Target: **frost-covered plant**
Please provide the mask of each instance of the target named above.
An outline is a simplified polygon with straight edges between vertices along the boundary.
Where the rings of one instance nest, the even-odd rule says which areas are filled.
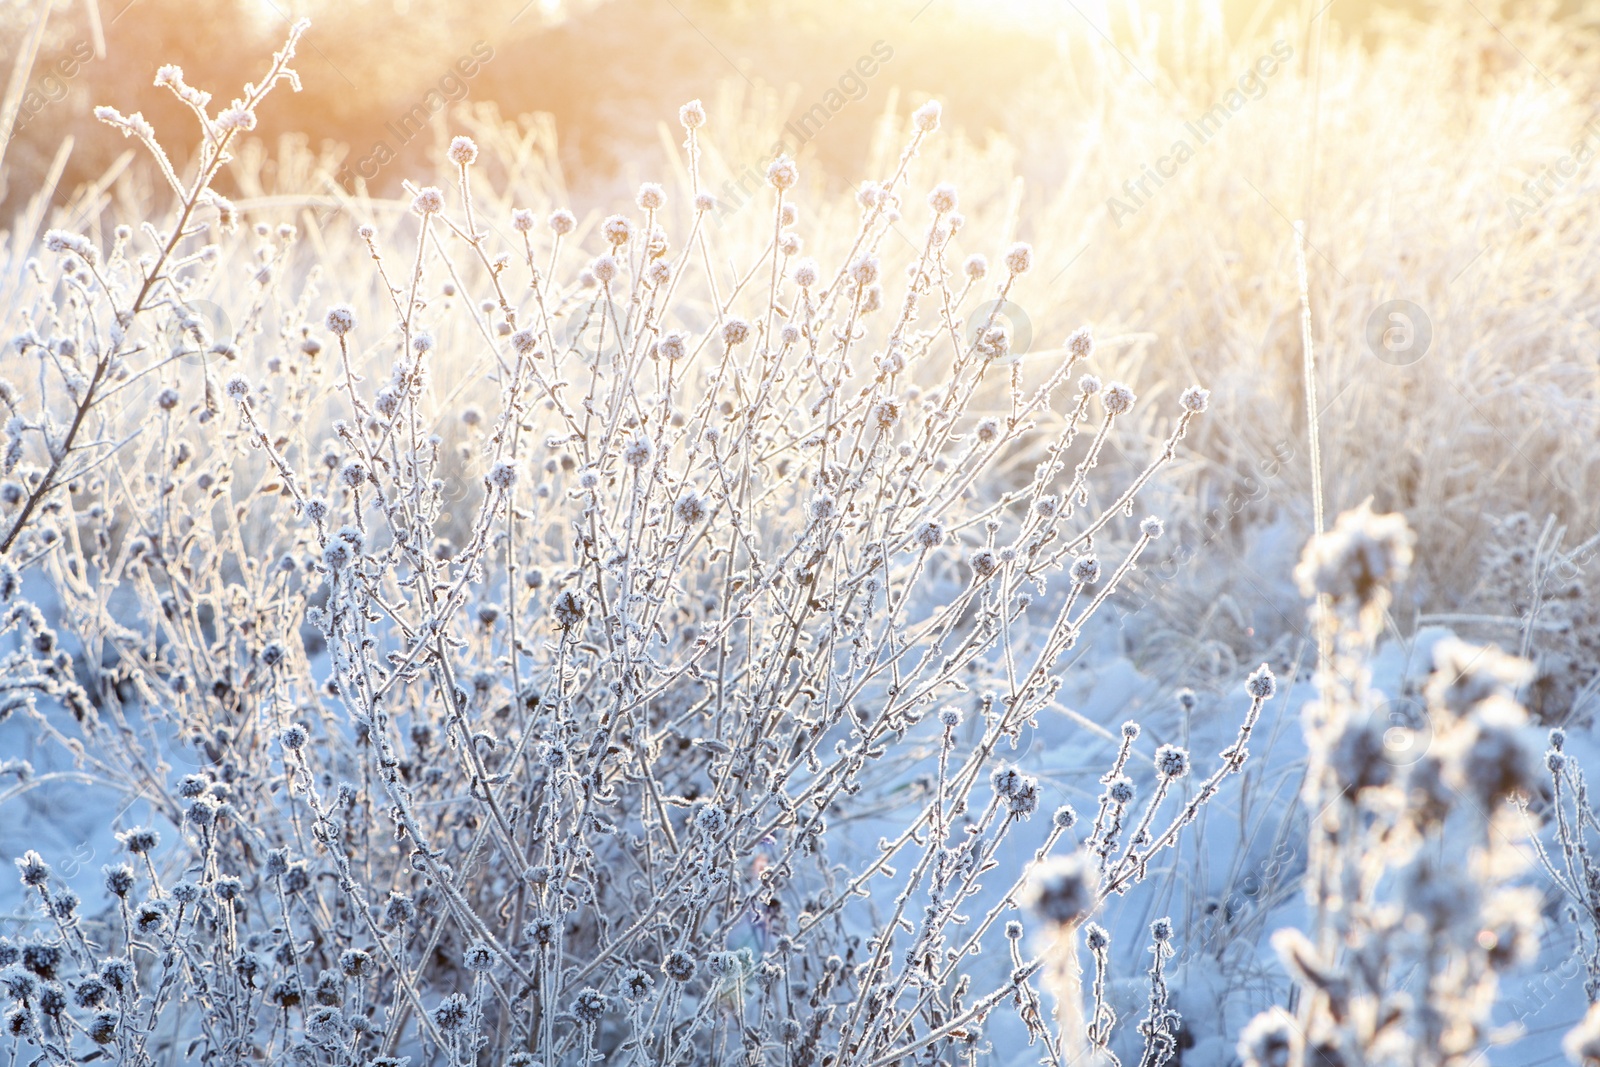
[[[185,186],[138,116],[102,115],[148,144],[179,198],[169,226],[121,230],[104,258],[87,236],[52,235],[60,272],[34,271],[19,354],[38,361],[39,388],[5,387],[13,422],[0,587],[18,646],[4,665],[4,705],[77,762],[75,774],[148,799],[152,826],[122,826],[101,907],[83,905],[34,853],[18,871],[47,925],[0,949],[14,1035],[60,1065],[103,1045],[122,1063],[264,1060],[312,1064],[755,1063],[884,1067],[981,1048],[984,1021],[1008,999],[1057,1064],[1080,1047],[1109,1055],[1112,1022],[1100,997],[1082,1030],[1052,1031],[1032,978],[1061,953],[1023,956],[1016,910],[1026,887],[1055,940],[1145,873],[1243,762],[1273,678],[1257,671],[1245,724],[1208,778],[1182,795],[1189,754],[1162,745],[1142,804],[1129,771],[1138,729],[1127,727],[1088,839],[1068,843],[1076,816],[1058,809],[1029,866],[997,897],[982,882],[1041,807],[1041,782],[1000,760],[1061,691],[1064,655],[1163,528],[1147,517],[1118,544],[1119,521],[1208,404],[1204,389],[1186,389],[1150,462],[1091,510],[1090,477],[1135,393],[1084,374],[1063,412],[1051,404],[1095,348],[1087,330],[1030,386],[994,311],[1034,261],[1027,244],[1005,249],[996,285],[980,257],[953,268],[964,220],[949,186],[915,209],[905,199],[912,164],[940,121],[936,103],[918,109],[894,171],[863,188],[855,231],[828,269],[801,255],[796,164],[773,162],[770,238],[730,274],[711,244],[699,167],[705,108],[685,106],[684,205],[650,182],[630,210],[590,226],[565,209],[490,219],[470,138],[450,143],[457,189],[412,188],[409,217],[389,229],[360,226],[377,295],[346,276],[331,308],[293,226],[256,223],[257,248],[227,242],[236,212],[205,190],[268,87],[286,77],[299,25],[264,83],[215,117],[174,67],[159,73],[202,122],[198,177]],[[1157,923],[1141,1064],[1171,1059],[1177,1030],[1163,968],[1177,932]],[[230,308],[223,336],[199,311],[226,271],[248,270],[246,306]],[[22,598],[26,574],[50,585],[52,617]],[[889,237],[915,221],[920,236],[908,260]],[[1057,858],[1084,878],[1069,910]],[[193,217],[207,199],[220,209],[214,228]],[[1077,1017],[1069,982],[1059,1016]]]
[[[1552,519],[1540,525],[1523,511],[1491,522],[1491,536],[1485,539],[1480,586],[1476,600],[1485,610],[1500,613],[1517,631],[1523,656],[1533,662],[1536,669],[1523,700],[1539,722],[1554,725],[1591,721],[1594,695],[1600,688],[1600,600],[1589,594],[1582,574],[1600,546],[1600,534],[1576,545],[1562,545],[1565,530]]]
[[[1297,572],[1303,593],[1321,598],[1314,614],[1329,653],[1319,673],[1320,699],[1307,704],[1304,725],[1311,759],[1302,799],[1309,813],[1309,864],[1303,887],[1313,912],[1311,930],[1280,929],[1271,940],[1302,994],[1294,1014],[1275,1008],[1257,1017],[1242,1033],[1238,1051],[1246,1065],[1466,1065],[1500,1036],[1488,1025],[1500,974],[1538,955],[1539,892],[1514,883],[1527,864],[1525,820],[1510,802],[1537,789],[1538,764],[1526,737],[1527,715],[1514,696],[1530,675],[1526,661],[1448,638],[1438,643],[1427,691],[1427,722],[1416,726],[1395,725],[1376,713],[1379,698],[1370,686],[1369,661],[1394,585],[1406,578],[1413,537],[1400,515],[1378,515],[1365,505],[1340,517],[1333,530],[1309,542]]]
[[[1220,753],[1221,762],[1173,812],[1161,814],[1175,784],[1190,772],[1189,752],[1172,744],[1159,746],[1153,760],[1154,788],[1140,806],[1128,762],[1141,728],[1132,721],[1122,724],[1120,744],[1112,766],[1100,780],[1104,787],[1090,836],[1077,854],[1045,862],[1042,851],[1025,890],[1030,908],[1043,925],[1047,940],[1045,980],[1056,1000],[1056,1035],[1030,1026],[1030,1036],[1044,1038],[1048,1062],[1119,1066],[1123,1063],[1110,1044],[1118,1021],[1106,994],[1110,970],[1110,933],[1100,924],[1086,921],[1112,895],[1121,894],[1145,878],[1150,860],[1177,842],[1179,833],[1194,821],[1227,777],[1242,770],[1249,755],[1247,747],[1265,704],[1276,694],[1276,678],[1265,663],[1248,677],[1246,687],[1251,701],[1234,741]],[[1165,964],[1173,954],[1174,926],[1170,916],[1152,922],[1147,1012],[1137,1027],[1138,1067],[1159,1067],[1177,1057],[1180,1018],[1170,1001]],[[1085,1006],[1075,936],[1081,926],[1093,966],[1093,979]],[[1031,1007],[1018,992],[1025,1020]],[[1014,946],[1013,964],[1024,966]],[[1060,811],[1055,823],[1064,825]],[[1137,809],[1136,822],[1128,818]]]
[[[1600,820],[1592,809],[1582,768],[1566,750],[1566,732],[1558,728],[1549,731],[1550,746],[1544,756],[1551,783],[1550,811],[1554,820],[1556,857],[1534,840],[1546,873],[1567,898],[1567,913],[1586,969],[1585,994],[1591,1004],[1600,1003],[1600,869],[1590,841],[1590,832],[1600,832]]]

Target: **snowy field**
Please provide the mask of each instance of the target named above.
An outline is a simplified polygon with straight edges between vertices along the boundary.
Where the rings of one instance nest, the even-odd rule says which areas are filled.
[[[847,180],[818,149],[765,136],[784,126],[777,96],[708,81],[703,100],[652,99],[653,141],[590,182],[563,178],[553,122],[440,106],[428,163],[400,185],[338,179],[337,152],[267,143],[264,125],[304,108],[302,66],[325,39],[305,20],[275,52],[239,46],[249,84],[192,86],[183,67],[153,62],[125,96],[79,114],[126,138],[138,160],[74,191],[61,184],[72,144],[43,177],[13,162],[0,258],[0,988],[13,1063],[541,1066],[1537,1067],[1600,1064],[1600,831],[1583,775],[1599,767],[1600,612],[1585,586],[1599,544],[1586,22],[1479,12],[1486,25],[1374,16],[1363,36],[1304,14],[1224,32],[1222,8],[1171,13],[1187,36],[1162,37],[1159,17],[1096,9],[1106,34],[1061,31],[1058,64],[1011,88],[1029,121],[984,133],[930,94],[871,80],[917,61],[910,46],[872,51],[862,97],[883,90],[881,119]],[[1376,151],[1403,138],[1413,166],[1399,174]]]

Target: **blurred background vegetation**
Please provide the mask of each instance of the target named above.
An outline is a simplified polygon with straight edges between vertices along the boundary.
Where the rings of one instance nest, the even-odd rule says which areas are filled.
[[[358,163],[382,140],[399,155],[369,186],[375,196],[395,192],[403,174],[424,169],[435,139],[416,137],[403,146],[388,131],[478,47],[494,54],[465,85],[470,101],[494,103],[504,117],[548,113],[560,140],[555,153],[568,180],[581,187],[623,176],[640,145],[656,148],[658,126],[685,100],[729,87],[740,106],[757,106],[780,126],[822,100],[876,43],[893,55],[805,148],[805,155],[833,174],[857,166],[890,93],[943,99],[949,122],[979,143],[996,133],[1026,143],[1026,133],[1052,118],[1035,105],[1038,89],[1072,63],[1074,43],[1105,31],[1117,38],[1139,19],[1137,0],[883,0],[575,0],[483,0],[469,4],[416,0],[0,0],[0,69],[14,71],[42,11],[48,13],[29,76],[21,126],[6,152],[0,217],[15,211],[42,183],[65,136],[75,138],[56,195],[98,176],[129,146],[92,120],[91,107],[105,103],[145,113],[169,147],[193,140],[192,121],[171,95],[151,85],[159,64],[182,65],[188,81],[225,102],[259,69],[293,17],[309,14],[316,24],[298,62],[305,91],[291,102],[279,97],[263,112],[258,133],[268,144],[281,137],[300,137],[318,157],[337,166]],[[1300,14],[1309,34],[1318,0],[1228,0],[1211,31],[1225,37],[1247,36],[1276,15]],[[1325,15],[1345,33],[1369,32],[1374,24],[1374,0],[1338,0]],[[1193,0],[1164,0],[1172,9],[1154,17],[1191,34]],[[1182,80],[1182,69],[1147,73]]]

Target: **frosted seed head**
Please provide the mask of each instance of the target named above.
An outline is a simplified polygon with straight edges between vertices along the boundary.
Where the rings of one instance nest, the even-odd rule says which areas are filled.
[[[424,216],[441,212],[444,206],[443,194],[437,187],[429,186],[421,189],[412,200],[412,210],[416,213]]]
[[[1030,270],[1033,264],[1033,251],[1030,245],[1024,242],[1017,242],[1010,247],[1006,253],[1004,261],[1009,272],[1014,275],[1020,275]]]
[[[1086,585],[1094,584],[1099,579],[1100,569],[1098,562],[1095,558],[1086,556],[1075,559],[1070,568],[1070,576],[1074,583]]]
[[[355,317],[353,309],[348,304],[338,304],[329,308],[326,315],[326,325],[329,331],[337,336],[344,336],[353,330],[355,325]]]
[[[523,329],[512,334],[510,340],[513,349],[517,354],[527,356],[534,352],[537,346],[537,339],[535,333],[530,329]]]
[[[615,214],[606,218],[602,224],[601,229],[602,234],[613,247],[617,247],[629,241],[632,235],[632,224],[626,216],[619,214]]]
[[[702,214],[714,210],[716,206],[716,199],[710,193],[698,193],[694,199],[694,208],[697,214]]]
[[[998,324],[982,329],[975,340],[975,350],[986,359],[998,359],[1003,357],[1011,350],[1011,338],[1008,325]]]
[[[750,324],[743,319],[731,318],[724,323],[722,330],[722,339],[727,346],[732,347],[742,343],[750,336]]]
[[[491,469],[488,476],[488,481],[491,486],[502,491],[508,490],[514,486],[517,476],[517,471],[514,463],[507,461],[499,461]]]
[[[548,216],[547,224],[552,232],[558,236],[564,236],[570,234],[576,227],[576,217],[571,211],[564,209],[557,209]]]
[[[463,963],[468,971],[477,972],[484,972],[492,969],[495,961],[494,953],[488,944],[480,940],[472,943],[468,946],[463,955]]]
[[[1027,889],[1027,904],[1031,911],[1046,923],[1056,926],[1068,926],[1078,923],[1092,911],[1097,890],[1097,879],[1093,868],[1084,855],[1078,853],[1071,856],[1052,859],[1034,870]]]
[[[1297,1058],[1298,1049],[1302,1043],[1299,1028],[1293,1016],[1280,1007],[1274,1007],[1255,1016],[1242,1030],[1235,1049],[1244,1067],[1286,1067]]]
[[[918,526],[914,534],[914,543],[923,550],[931,550],[940,546],[943,542],[946,532],[942,524],[934,520],[927,520]]]
[[[849,272],[852,281],[859,287],[866,287],[871,285],[879,278],[879,260],[873,255],[863,255],[852,264]]]
[[[1132,803],[1136,795],[1134,784],[1131,779],[1126,776],[1117,776],[1108,786],[1107,795],[1114,803],[1125,806]]]
[[[1077,812],[1069,805],[1062,805],[1055,810],[1052,816],[1052,822],[1055,827],[1063,830],[1071,828],[1077,821]]]
[[[567,590],[557,597],[553,610],[557,625],[564,630],[574,628],[582,622],[586,613],[584,601],[571,590]]]
[[[1276,691],[1276,677],[1268,665],[1264,663],[1247,678],[1247,690],[1251,696],[1263,700],[1272,698]]]
[[[693,130],[699,128],[705,124],[707,120],[706,111],[700,99],[696,98],[681,106],[679,112],[680,122],[686,130]]]
[[[958,204],[958,193],[955,187],[948,183],[942,183],[934,187],[928,197],[928,202],[931,208],[938,214],[946,214],[955,210]]]
[[[1136,399],[1135,395],[1129,386],[1120,382],[1114,382],[1105,388],[1102,399],[1106,414],[1114,416],[1123,414],[1132,409]]]
[[[1294,573],[1304,596],[1324,595],[1363,608],[1388,600],[1389,590],[1407,577],[1412,559],[1413,534],[1403,516],[1397,513],[1379,514],[1372,512],[1370,501],[1340,515],[1332,529],[1308,542]]]
[[[1180,404],[1184,411],[1193,414],[1202,413],[1207,409],[1210,395],[1209,391],[1198,386],[1190,386],[1180,396]]]
[[[248,397],[251,390],[249,381],[242,375],[236,375],[230,377],[225,384],[226,395],[237,402],[244,402]]]
[[[703,834],[709,837],[716,837],[722,834],[727,827],[728,821],[726,813],[719,807],[709,804],[700,808],[695,817],[695,823],[698,830]]]
[[[643,970],[636,969],[627,973],[622,979],[623,995],[629,1001],[637,1004],[648,998],[655,984],[653,977]]]
[[[769,184],[774,188],[781,191],[791,188],[798,182],[798,170],[794,161],[789,156],[781,156],[769,165],[766,177]]]
[[[1181,747],[1168,744],[1160,746],[1155,755],[1155,767],[1158,775],[1166,779],[1180,778],[1187,774],[1189,769],[1189,753]]]
[[[134,873],[132,868],[125,864],[105,865],[102,869],[105,886],[108,892],[119,898],[125,898],[132,889],[134,882]]]
[[[965,276],[973,281],[978,281],[984,278],[988,272],[988,262],[986,257],[980,254],[972,254],[967,257],[963,264],[963,272]]]
[[[681,950],[676,950],[667,954],[661,965],[663,973],[670,979],[676,982],[685,983],[692,979],[696,970],[696,963],[694,959],[688,952]]]
[[[474,163],[478,156],[478,147],[472,139],[466,136],[457,136],[452,139],[447,152],[447,156],[451,162],[460,166],[468,166]]]
[[[791,275],[797,285],[804,289],[808,289],[816,285],[819,279],[819,268],[815,260],[808,258],[797,260],[794,266]]]
[[[1141,535],[1152,540],[1159,538],[1162,534],[1164,529],[1162,521],[1158,518],[1153,516],[1149,516],[1141,521],[1140,526]]]
[[[678,520],[685,525],[697,525],[705,520],[708,514],[708,509],[703,497],[693,491],[686,491],[679,499],[674,507],[674,512]]]
[[[1008,799],[1008,810],[1013,817],[1027,819],[1037,810],[1040,802],[1039,784],[1037,779],[1031,776],[1023,776],[1016,790]]]
[[[19,875],[23,885],[30,887],[37,887],[45,885],[49,879],[51,871],[37,851],[29,850],[20,858],[14,861],[19,871]]]
[[[384,922],[386,926],[395,927],[410,923],[416,916],[416,905],[412,898],[406,894],[391,890],[385,903]]]
[[[615,257],[608,255],[602,255],[595,258],[592,262],[589,269],[592,274],[600,283],[608,285],[617,278],[619,270],[619,264]]]
[[[324,565],[332,572],[339,572],[349,565],[354,556],[348,543],[341,539],[331,539],[323,551],[322,558]]]
[[[514,209],[511,218],[511,226],[514,231],[520,233],[530,233],[534,227],[535,219],[532,211],[525,209]]]
[[[656,346],[658,354],[669,361],[679,361],[687,355],[687,335],[677,331],[671,331],[663,336]]]
[[[661,209],[665,204],[666,200],[665,191],[660,184],[652,182],[644,182],[640,187],[636,195],[636,203],[641,210],[652,211]]]
[[[462,1028],[467,1022],[470,1010],[467,999],[461,993],[454,993],[445,997],[433,1010],[434,1021],[440,1030],[446,1033],[452,1033]]]
[[[633,437],[623,448],[622,457],[625,464],[635,469],[640,469],[650,462],[653,452],[653,448],[648,438],[641,434]]]
[[[1432,708],[1447,710],[1459,716],[1468,714],[1481,702],[1497,696],[1511,700],[1533,677],[1532,665],[1528,661],[1502,652],[1494,646],[1479,646],[1447,636],[1434,644],[1433,651],[1433,668],[1425,689]]]
[[[1093,355],[1095,347],[1094,337],[1088,328],[1080,328],[1068,336],[1066,343],[1066,347],[1074,361],[1089,358]]]
[[[913,125],[919,132],[928,133],[934,132],[939,128],[942,110],[941,104],[935,100],[930,100],[917,109],[912,116]]]

